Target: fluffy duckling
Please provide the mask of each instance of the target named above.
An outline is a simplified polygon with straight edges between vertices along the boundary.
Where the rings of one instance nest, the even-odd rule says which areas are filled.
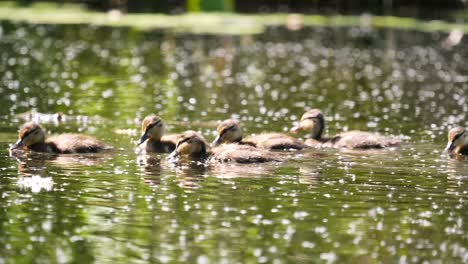
[[[192,159],[203,159],[207,158],[210,154],[208,153],[207,146],[206,142],[202,135],[194,131],[187,131],[182,134],[178,136],[176,146],[174,150],[168,157],[170,159],[175,158],[181,156],[188,157]]]
[[[292,129],[293,133],[300,130],[310,131],[310,137],[305,142],[305,144],[311,147],[332,147],[337,148],[360,149],[377,149],[400,146],[402,140],[395,138],[387,137],[374,133],[359,131],[354,131],[344,132],[332,137],[322,137],[325,126],[325,121],[324,116],[320,110],[316,109],[311,109],[302,115],[299,126]]]
[[[54,136],[47,138],[44,131],[40,125],[34,122],[28,122],[21,127],[19,133],[19,139],[14,145],[10,147],[10,150],[22,149],[40,152],[61,154],[80,153],[94,153],[106,150],[112,149],[112,147],[103,143],[96,139],[90,136],[79,134],[65,134]]]
[[[468,155],[468,134],[465,128],[460,127],[456,127],[451,129],[448,134],[448,143],[446,148],[445,151],[451,154],[455,154]]]
[[[142,123],[142,134],[139,140],[138,145],[144,144],[143,149],[149,152],[168,153],[172,152],[175,149],[178,135],[164,135],[165,128],[162,119],[153,114],[145,117]]]
[[[208,150],[206,142],[202,136],[196,132],[192,131],[187,131],[179,137],[176,148],[168,158],[174,158],[180,156],[185,156],[194,159],[208,159],[208,162],[213,162],[217,163],[224,162],[251,163],[260,163],[272,161],[280,161],[280,158],[277,154],[273,153],[247,145],[229,144],[225,144]]]
[[[231,119],[227,119],[222,122],[218,125],[217,130],[218,134],[216,138],[213,142],[213,146],[217,146],[223,143],[238,143],[242,145],[248,145],[260,148],[272,150],[278,150],[293,149],[298,150],[308,147],[299,140],[293,137],[284,134],[278,133],[273,133],[261,134],[253,136],[248,137],[243,140],[243,135],[241,127],[238,121]]]

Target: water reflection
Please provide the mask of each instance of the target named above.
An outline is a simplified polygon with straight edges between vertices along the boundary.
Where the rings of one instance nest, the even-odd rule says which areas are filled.
[[[137,156],[137,163],[142,169],[143,167],[143,172],[148,175],[152,175],[156,176],[161,174],[161,169],[162,171],[161,165],[161,161],[162,157],[160,155],[154,154],[154,155],[143,153],[138,153]]]
[[[39,123],[51,123],[55,125],[65,122],[83,125],[87,125],[90,123],[104,122],[107,121],[103,118],[98,116],[74,115],[67,115],[61,112],[52,114],[46,113],[41,113],[33,110],[29,111],[15,115],[15,119],[19,119],[26,122],[33,121]]]
[[[50,168],[57,168],[61,169],[66,168],[70,171],[77,170],[82,170],[87,167],[98,166],[109,160],[109,157],[98,155],[60,155],[19,151],[10,152],[10,157],[14,158],[17,162],[18,170],[18,179],[17,183],[20,188],[30,189],[34,194],[43,190],[48,191],[52,190],[54,182],[53,181],[53,174],[50,174]]]
[[[44,191],[48,191],[52,190],[53,186],[53,181],[51,177],[43,177],[36,175],[32,175],[27,177],[22,177],[18,179],[17,184],[20,188],[21,189],[30,189],[32,193],[37,193],[44,190]]]

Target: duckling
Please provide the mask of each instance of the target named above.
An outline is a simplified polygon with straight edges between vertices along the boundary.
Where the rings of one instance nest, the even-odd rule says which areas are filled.
[[[139,140],[138,145],[144,144],[143,148],[148,152],[169,153],[175,150],[178,135],[163,135],[165,130],[164,123],[161,118],[153,114],[145,117],[142,123],[142,134]]]
[[[18,149],[22,149],[40,152],[60,154],[81,153],[94,153],[106,150],[112,149],[112,147],[90,136],[79,134],[64,134],[50,137],[46,139],[46,136],[44,131],[40,125],[34,122],[25,123],[20,129],[18,141],[9,149],[12,151]]]
[[[202,135],[194,131],[189,130],[183,133],[184,134],[179,135],[177,141],[176,146],[174,150],[168,157],[168,159],[172,159],[177,157],[182,156],[188,157],[192,159],[206,159],[209,155],[206,142]]]
[[[468,155],[468,134],[465,128],[460,127],[456,127],[451,129],[448,134],[448,143],[446,149],[445,147],[445,151],[451,154],[455,154]]]
[[[218,134],[216,138],[213,142],[213,146],[217,146],[223,143],[238,143],[242,145],[248,145],[260,148],[272,150],[277,150],[292,149],[299,150],[308,147],[299,140],[293,137],[284,134],[278,133],[271,133],[261,134],[249,137],[243,140],[243,135],[241,127],[238,121],[231,119],[227,119],[222,122],[218,125],[217,130]]]
[[[241,163],[260,163],[272,161],[280,161],[281,159],[277,154],[273,153],[247,145],[231,144],[225,144],[215,147],[210,150],[207,149],[207,145],[205,140],[199,133],[192,131],[187,131],[179,137],[176,148],[169,156],[170,159],[180,156],[185,156],[194,159],[206,159],[210,163],[234,162]]]
[[[325,126],[325,121],[323,113],[318,109],[311,109],[302,115],[299,126],[292,129],[293,133],[301,130],[310,131],[310,137],[305,142],[306,145],[317,148],[320,147],[326,147],[356,149],[379,149],[398,146],[401,144],[401,140],[393,137],[387,137],[374,133],[359,131],[354,131],[344,132],[332,137],[322,137]]]

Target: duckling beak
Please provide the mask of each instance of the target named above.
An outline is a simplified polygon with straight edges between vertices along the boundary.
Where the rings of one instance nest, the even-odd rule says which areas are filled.
[[[451,152],[454,148],[455,150],[455,145],[453,141],[450,142],[449,141],[444,151],[445,152]]]
[[[217,146],[221,144],[222,142],[222,140],[220,136],[218,135],[212,143],[212,146]]]
[[[169,160],[175,160],[179,155],[180,154],[176,151],[178,150],[174,150],[167,158]]]
[[[139,140],[140,141],[136,144],[139,145],[140,145],[146,141],[149,137],[148,133],[144,132],[146,133],[143,133]]]
[[[291,128],[290,131],[290,132],[295,134],[296,133],[297,133],[302,130],[302,127],[298,126],[295,126]]]
[[[22,139],[18,139],[16,143],[11,146],[10,145],[10,150],[13,150],[21,148],[23,145]]]

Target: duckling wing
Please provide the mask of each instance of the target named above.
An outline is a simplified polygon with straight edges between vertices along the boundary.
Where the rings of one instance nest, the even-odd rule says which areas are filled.
[[[163,145],[165,152],[172,152],[176,147],[176,143],[179,136],[178,134],[170,134],[168,135],[163,135],[161,139],[161,144]]]
[[[340,134],[333,139],[335,147],[341,148],[360,149],[376,149],[399,146],[401,144],[401,140],[397,138],[383,136],[376,133],[365,132],[361,131],[348,131]]]
[[[260,163],[274,161],[280,161],[281,159],[279,155],[265,150],[256,148],[248,145],[230,144],[224,144],[211,149],[212,154],[211,161],[222,162],[252,163]]]
[[[103,150],[112,149],[112,147],[103,143],[100,141],[90,136],[78,134],[64,134],[51,137],[47,140],[47,144],[52,144],[58,149],[60,153],[93,153],[98,152]]]
[[[248,137],[243,141],[247,143],[251,143],[257,147],[267,149],[274,150],[278,150],[293,149],[298,150],[308,147],[299,140],[293,137],[284,134],[278,133],[269,133],[267,134],[261,134]]]
[[[466,146],[461,147],[458,152],[459,154],[464,155],[468,155],[468,145],[464,145]]]

